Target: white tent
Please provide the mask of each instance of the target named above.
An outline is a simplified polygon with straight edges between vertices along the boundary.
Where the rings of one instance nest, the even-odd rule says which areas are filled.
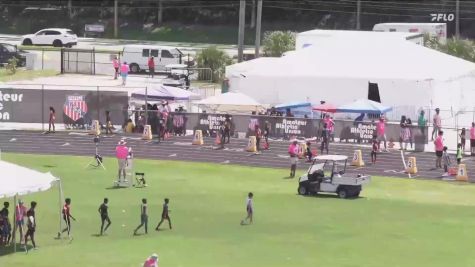
[[[442,109],[460,110],[464,109],[473,110],[475,93],[475,64],[410,42],[386,42],[382,40],[369,43],[362,41],[346,41],[324,42],[298,51],[267,64],[260,64],[245,73],[245,77],[239,77],[237,81],[231,80],[230,88],[248,95],[265,104],[274,104],[292,101],[307,101],[316,103],[322,100],[339,105],[347,103],[361,98],[368,97],[369,92],[368,87],[369,82],[378,84],[381,103],[387,106],[398,107],[397,110],[412,109],[416,112],[419,107],[438,107]]]
[[[15,207],[17,202],[17,197],[20,196],[47,190],[53,186],[55,182],[59,182],[59,192],[60,200],[62,195],[61,188],[61,184],[59,179],[55,177],[50,173],[43,173],[30,169],[11,163],[0,160],[0,169],[2,173],[0,177],[0,198],[14,197],[14,203],[13,207]],[[13,235],[14,248],[16,251],[16,244],[15,240],[16,230],[16,224],[14,224]],[[61,228],[61,217],[60,220],[60,224],[59,228]],[[60,201],[59,205],[61,205]]]
[[[201,106],[205,106],[214,112],[238,112],[257,111],[263,107],[260,103],[245,94],[233,92],[224,93],[204,99],[194,103]]]

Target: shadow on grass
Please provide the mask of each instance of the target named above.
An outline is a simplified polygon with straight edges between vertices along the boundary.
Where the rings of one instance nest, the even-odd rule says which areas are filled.
[[[19,243],[16,244],[16,251],[15,253],[13,243],[8,246],[4,247],[0,247],[0,256],[3,256],[16,253],[26,253],[24,246]],[[30,250],[34,247],[32,245],[28,245],[26,250]]]
[[[324,194],[320,193],[318,194],[314,194],[302,195],[297,194],[295,195],[303,197],[307,198],[311,198],[332,199],[341,199],[335,194]],[[357,197],[351,197],[341,200],[361,200],[366,198],[364,197],[359,196]]]

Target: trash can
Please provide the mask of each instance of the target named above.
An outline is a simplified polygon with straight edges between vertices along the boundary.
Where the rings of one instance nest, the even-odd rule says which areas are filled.
[[[424,152],[425,150],[425,146],[426,144],[425,140],[425,136],[423,135],[415,135],[414,138],[414,144],[415,144],[414,148],[415,152]]]
[[[36,59],[36,54],[34,53],[27,53],[25,54],[26,62],[26,69],[29,70],[34,70]]]

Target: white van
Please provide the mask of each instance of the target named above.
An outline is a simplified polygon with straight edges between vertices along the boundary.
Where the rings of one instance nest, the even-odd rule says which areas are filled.
[[[447,23],[380,23],[373,26],[373,31],[390,32],[406,32],[415,33],[428,34],[431,36],[438,37],[441,42],[445,44],[447,37]]]
[[[125,45],[123,51],[122,62],[127,62],[130,68],[131,73],[137,73],[143,71],[148,71],[148,61],[150,57],[154,57],[155,67],[155,71],[158,72],[166,70],[165,66],[172,64],[181,64],[183,54],[180,50],[176,48],[163,46],[143,45]]]

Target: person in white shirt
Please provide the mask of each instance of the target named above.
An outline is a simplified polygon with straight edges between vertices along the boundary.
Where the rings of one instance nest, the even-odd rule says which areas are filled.
[[[249,224],[252,224],[253,222],[253,194],[254,193],[250,192],[247,199],[246,204],[247,217],[241,221],[241,225],[244,225],[249,219]]]

